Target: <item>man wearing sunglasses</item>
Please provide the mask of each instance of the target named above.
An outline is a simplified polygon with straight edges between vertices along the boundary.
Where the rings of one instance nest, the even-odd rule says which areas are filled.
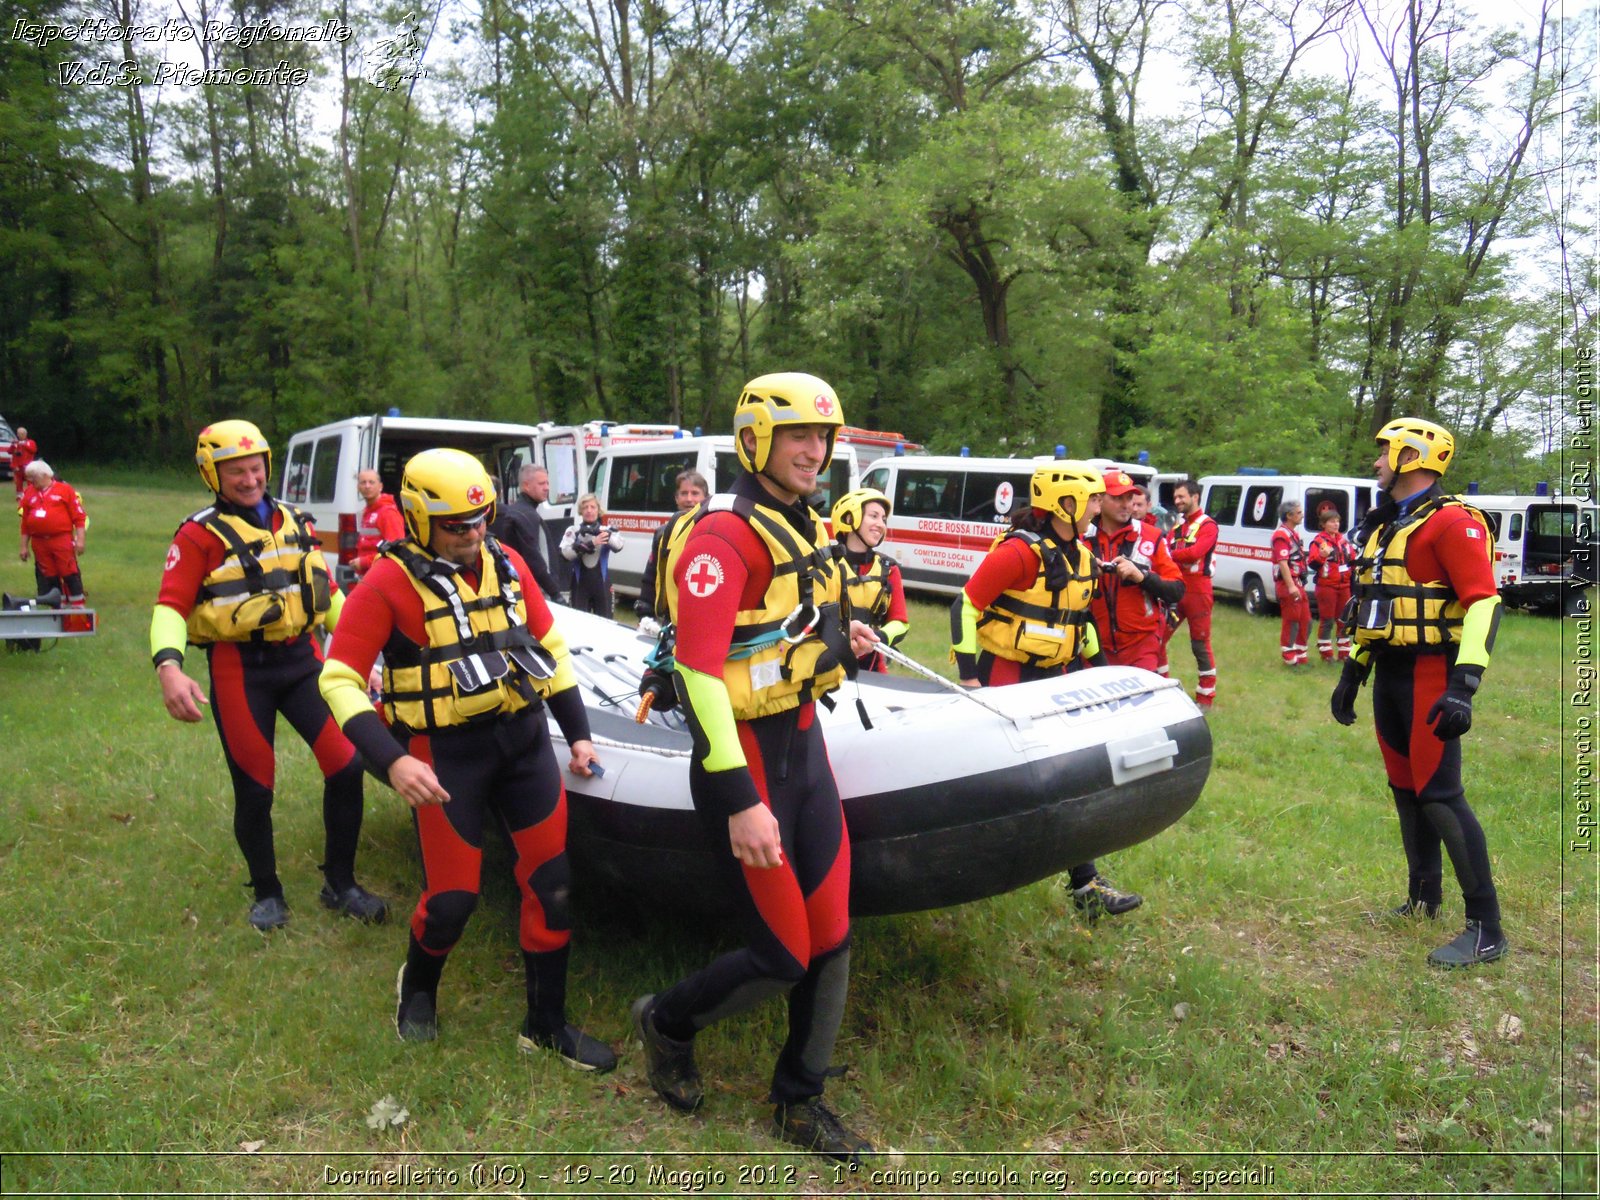
[[[446,960],[478,902],[485,826],[496,821],[510,838],[520,899],[519,939],[525,970],[527,1010],[518,1039],[519,1050],[551,1049],[575,1069],[605,1072],[617,1065],[611,1048],[566,1021],[565,998],[570,932],[565,793],[545,714],[548,706],[570,747],[569,771],[588,777],[597,759],[567,651],[525,560],[486,532],[496,510],[490,478],[476,458],[457,449],[424,450],[406,464],[399,494],[407,537],[389,544],[347,600],[350,617],[333,643],[321,679],[322,692],[341,727],[369,763],[412,806],[424,870],[424,889],[411,920],[408,952],[397,981],[396,1031],[403,1041],[432,1041],[437,1035],[437,991]],[[367,678],[380,650],[383,655],[381,717],[368,700]]]
[[[271,814],[275,777],[274,729],[280,712],[312,748],[324,777],[325,883],[319,898],[324,906],[360,921],[382,922],[387,905],[355,882],[354,865],[363,812],[362,769],[352,746],[335,727],[316,687],[323,654],[313,633],[320,627],[335,628],[344,598],[329,583],[328,570],[308,516],[270,495],[271,449],[257,426],[244,420],[224,420],[205,427],[197,438],[196,465],[215,499],[180,525],[170,546],[150,630],[151,650],[165,708],[176,721],[200,723],[207,694],[182,668],[186,644],[205,646],[211,685],[210,703],[234,786],[234,834],[246,861],[255,898],[247,920],[260,932],[284,926],[290,918],[276,864]]]

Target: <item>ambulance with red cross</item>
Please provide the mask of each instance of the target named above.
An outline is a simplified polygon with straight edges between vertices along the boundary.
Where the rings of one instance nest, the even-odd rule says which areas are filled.
[[[907,589],[954,596],[968,581],[989,550],[996,535],[1006,530],[1019,505],[1028,505],[1031,477],[1037,466],[1053,458],[984,458],[964,456],[906,456],[877,459],[862,475],[861,486],[878,490],[890,498],[893,510],[882,551],[896,561]],[[1096,468],[1125,470],[1142,486],[1149,487],[1155,473],[1149,465],[1091,459]]]

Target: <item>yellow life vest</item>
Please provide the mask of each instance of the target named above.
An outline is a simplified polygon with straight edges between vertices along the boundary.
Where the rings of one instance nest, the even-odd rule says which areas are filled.
[[[297,637],[322,623],[331,603],[329,573],[308,517],[295,507],[273,501],[282,519],[278,530],[258,528],[237,515],[221,511],[214,505],[185,519],[206,529],[224,543],[224,558],[205,578],[187,620],[187,641],[199,645],[223,641],[281,642]]]
[[[1039,667],[1054,667],[1070,662],[1080,651],[1083,627],[1090,619],[1090,604],[1098,574],[1092,553],[1082,539],[1074,539],[1066,548],[1050,538],[1025,530],[1011,530],[998,536],[990,546],[991,552],[1009,537],[1023,540],[1039,560],[1034,582],[1025,590],[1006,590],[997,597],[978,619],[976,629],[979,646],[998,657]]]
[[[666,563],[662,569],[672,622],[678,621],[679,597],[675,576],[697,522],[713,512],[730,511],[744,519],[765,545],[772,559],[772,580],[759,608],[737,612],[729,656],[724,665],[723,678],[735,719],[748,720],[790,710],[834,690],[857,665],[849,647],[850,600],[845,590],[839,545],[829,539],[824,522],[811,512],[812,535],[808,546],[778,510],[735,493],[713,496],[677,524],[670,538]],[[692,572],[696,562],[690,559],[686,571]]]
[[[492,537],[484,539],[479,581],[475,590],[439,559],[422,553],[410,542],[390,543],[382,554],[402,567],[422,601],[426,645],[418,645],[403,637],[392,638],[384,653],[382,704],[391,723],[420,734],[489,720],[532,706],[552,691],[558,658],[528,630],[522,586],[501,545]]]
[[[1350,621],[1355,642],[1359,645],[1386,645],[1398,648],[1423,649],[1461,643],[1465,609],[1446,582],[1413,580],[1406,568],[1406,552],[1409,539],[1431,515],[1451,505],[1466,509],[1484,530],[1486,554],[1493,561],[1493,538],[1482,512],[1451,496],[1439,496],[1424,500],[1407,517],[1374,527],[1366,537],[1361,555],[1356,560]]]
[[[888,575],[890,560],[876,550],[871,550],[866,573],[862,574],[845,558],[842,567],[852,615],[880,629],[887,619],[892,596]]]

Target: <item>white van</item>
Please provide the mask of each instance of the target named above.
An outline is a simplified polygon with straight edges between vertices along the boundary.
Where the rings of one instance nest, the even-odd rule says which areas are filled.
[[[1595,503],[1568,496],[1479,494],[1470,491],[1460,499],[1484,512],[1494,536],[1494,571],[1502,597],[1508,605],[1568,612],[1576,601],[1579,590],[1596,583],[1597,537],[1600,522]]]
[[[344,419],[291,435],[287,445],[274,453],[279,472],[275,495],[307,511],[314,520],[324,550],[341,585],[354,579],[351,568],[358,540],[358,517],[365,506],[354,486],[357,471],[371,468],[379,472],[384,492],[397,496],[404,465],[416,452],[437,447],[451,447],[477,455],[496,482],[502,501],[516,495],[520,467],[531,460],[548,466],[552,479],[550,512],[546,520],[562,528],[585,466],[581,432],[569,427],[394,416],[370,415]]]
[[[586,491],[597,495],[607,524],[625,534],[623,547],[614,553],[610,563],[611,581],[616,591],[637,596],[653,533],[676,512],[676,477],[685,470],[696,470],[706,478],[713,493],[727,489],[741,469],[732,435],[685,436],[605,446],[594,453]],[[834,498],[855,487],[860,474],[853,453],[836,452],[823,487],[811,501],[826,516]]]
[[[888,534],[881,549],[898,563],[906,587],[943,595],[957,595],[982,561],[997,534],[1007,528],[1018,505],[1028,505],[1032,473],[1040,463],[1055,461],[1051,458],[983,458],[960,456],[904,456],[878,459],[862,476],[861,486],[881,490],[893,503]],[[1146,488],[1155,474],[1147,465],[1122,463],[1107,459],[1090,459],[1098,469],[1122,469]]]
[[[1316,513],[1331,502],[1341,515],[1341,529],[1348,535],[1376,502],[1374,481],[1369,478],[1305,475],[1279,475],[1268,470],[1200,478],[1205,512],[1218,523],[1218,540],[1214,561],[1213,587],[1216,592],[1241,595],[1247,613],[1262,616],[1275,609],[1271,544],[1272,533],[1280,523],[1277,510],[1284,499],[1300,502],[1305,516],[1302,536],[1308,545],[1317,530]]]

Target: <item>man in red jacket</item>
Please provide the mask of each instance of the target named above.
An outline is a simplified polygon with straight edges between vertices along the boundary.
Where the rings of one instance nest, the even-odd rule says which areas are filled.
[[[1308,663],[1307,647],[1310,625],[1310,610],[1306,587],[1307,575],[1306,548],[1299,529],[1303,516],[1303,507],[1298,501],[1286,500],[1279,505],[1280,524],[1271,537],[1271,555],[1277,600],[1281,614],[1280,647],[1284,665],[1293,667]]]
[[[403,518],[392,496],[383,492],[380,478],[376,470],[366,469],[357,473],[357,490],[366,505],[358,520],[358,545],[353,567],[358,579],[371,568],[381,543],[403,539],[405,535]]]
[[[55,479],[51,467],[43,460],[35,459],[26,467],[27,483],[19,503],[21,542],[19,557],[25,563],[33,554],[37,589],[39,595],[58,587],[64,600],[72,607],[84,607],[85,599],[77,556],[84,548],[87,518],[78,494],[70,485]]]
[[[1157,670],[1163,620],[1161,604],[1175,604],[1183,597],[1184,583],[1163,541],[1151,527],[1133,521],[1136,485],[1126,471],[1110,470],[1104,473],[1105,493],[1100,519],[1091,547],[1103,573],[1091,609],[1102,647],[1111,663]]]
[[[18,427],[14,439],[10,445],[11,467],[15,493],[20,498],[26,486],[25,468],[37,458],[38,449],[36,442],[28,437],[27,428]]]
[[[1211,626],[1214,603],[1212,577],[1218,525],[1201,507],[1201,487],[1194,479],[1186,479],[1174,488],[1174,504],[1181,517],[1170,534],[1170,556],[1180,569],[1185,591],[1176,608],[1177,621],[1168,637],[1176,633],[1176,625],[1188,621],[1190,642],[1197,666],[1196,702],[1203,709],[1209,708],[1215,700],[1217,670],[1211,640]]]

